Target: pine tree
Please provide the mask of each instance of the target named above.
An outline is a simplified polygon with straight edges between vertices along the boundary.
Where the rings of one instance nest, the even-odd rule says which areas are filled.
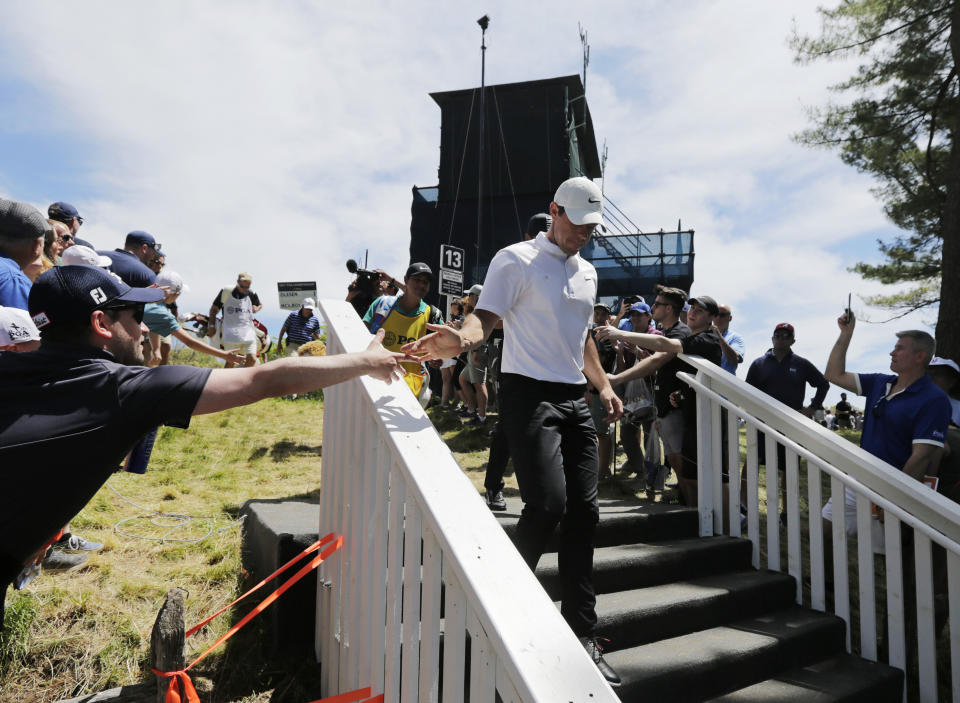
[[[797,136],[800,143],[838,149],[844,162],[876,177],[880,184],[874,190],[890,220],[904,231],[892,240],[878,242],[884,261],[879,264],[859,263],[851,269],[865,277],[889,284],[908,282],[909,290],[873,298],[869,301],[903,313],[927,307],[939,307],[936,331],[938,354],[960,360],[960,111],[957,67],[960,62],[960,0],[844,0],[834,9],[820,9],[822,25],[819,37],[794,36],[793,43],[799,63],[855,56],[860,63],[854,76],[831,88],[847,101],[811,111],[812,127]]]

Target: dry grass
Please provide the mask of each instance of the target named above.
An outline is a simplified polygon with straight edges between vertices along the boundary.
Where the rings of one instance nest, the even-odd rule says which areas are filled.
[[[21,592],[10,592],[0,671],[4,701],[50,701],[151,679],[147,663],[151,627],[168,588],[180,585],[188,590],[188,626],[235,598],[244,580],[240,562],[240,527],[233,524],[241,504],[249,498],[304,497],[319,494],[322,405],[312,400],[268,400],[249,408],[195,418],[189,431],[162,428],[147,475],[117,474],[109,481],[122,495],[149,509],[210,518],[192,521],[169,536],[190,540],[205,536],[210,526],[227,528],[198,543],[168,544],[116,534],[112,529],[117,522],[146,513],[118,497],[106,485],[72,522],[74,532],[106,544],[103,551],[90,557],[87,567],[73,574],[43,575]],[[195,680],[209,701],[266,699],[277,686],[288,686],[302,662],[291,662],[290,671],[273,672],[258,656],[255,627],[236,645],[223,647],[202,662]],[[231,625],[230,614],[226,614],[188,641],[188,657],[200,653]],[[145,518],[122,523],[123,532],[157,538],[170,531]],[[290,700],[308,700],[291,692]]]

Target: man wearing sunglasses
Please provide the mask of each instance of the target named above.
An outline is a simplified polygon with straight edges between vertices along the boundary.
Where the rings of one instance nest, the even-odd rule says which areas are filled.
[[[401,354],[389,352],[381,346],[382,333],[375,336],[365,352],[319,357],[286,358],[257,368],[227,370],[175,365],[144,369],[140,342],[144,305],[161,300],[167,294],[160,288],[132,288],[97,266],[58,266],[40,275],[30,292],[29,309],[42,337],[39,351],[0,354],[0,462],[4,478],[4,508],[0,513],[0,600],[19,571],[87,503],[145,433],[163,424],[186,428],[192,415],[216,412],[270,397],[307,392],[367,374],[388,383],[398,378]]]
[[[48,217],[53,220],[64,223],[69,227],[71,236],[75,237],[84,221],[75,207],[69,203],[61,202],[52,203],[48,208]]]
[[[112,251],[98,251],[99,254],[109,256],[113,263],[107,268],[115,273],[128,285],[135,288],[143,288],[153,286],[156,281],[156,274],[147,266],[161,249],[161,246],[149,232],[137,230],[127,234],[123,249],[116,249]]]

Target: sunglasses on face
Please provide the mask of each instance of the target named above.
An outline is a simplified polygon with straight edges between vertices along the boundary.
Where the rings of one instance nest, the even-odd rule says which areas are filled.
[[[74,218],[77,222],[79,226],[80,225],[82,226],[84,222],[84,220],[82,217],[78,216]]]
[[[132,310],[134,320],[139,324],[143,322],[144,314],[144,303],[136,303],[134,304],[120,304],[112,306],[106,306],[99,308],[99,309],[109,312],[128,310]]]
[[[72,241],[74,235],[70,234],[61,234],[60,237],[61,241],[67,242]]]

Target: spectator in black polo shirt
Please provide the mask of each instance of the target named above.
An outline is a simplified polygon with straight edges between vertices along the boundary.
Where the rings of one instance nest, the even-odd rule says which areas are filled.
[[[310,391],[366,374],[388,382],[399,377],[400,354],[387,352],[381,345],[382,333],[376,335],[365,352],[332,356],[291,358],[258,367],[230,370],[175,366],[144,368],[140,342],[144,304],[161,300],[165,291],[153,288],[131,288],[100,268],[89,266],[62,266],[44,273],[33,286],[29,300],[30,312],[43,337],[39,351],[0,355],[0,467],[4,480],[4,508],[0,513],[0,593],[4,591],[31,556],[88,502],[133,447],[149,430],[162,424],[186,428],[192,415],[210,413],[289,393]]]
[[[669,402],[682,411],[681,419],[683,423],[681,452],[682,462],[678,477],[682,500],[689,506],[697,505],[696,429],[695,408],[695,394],[690,388],[674,377],[680,370],[694,375],[695,371],[690,365],[675,356],[680,353],[700,356],[720,366],[723,354],[720,341],[714,325],[719,308],[715,300],[707,295],[690,299],[687,315],[690,334],[679,340],[665,336],[624,331],[609,327],[598,328],[597,339],[623,340],[654,352],[675,355],[668,363],[674,366],[672,373],[677,385],[670,393]],[[615,385],[637,377],[649,375],[643,371],[644,362],[640,362],[632,368],[610,379]],[[660,390],[661,379],[658,374],[658,394]]]
[[[300,310],[289,314],[278,335],[278,349],[283,354],[283,338],[286,333],[288,341],[286,351],[286,356],[296,356],[300,347],[304,344],[319,338],[319,320],[315,315],[315,301],[308,297],[303,300]]]
[[[116,249],[112,251],[98,251],[99,254],[107,256],[113,261],[108,268],[115,273],[128,285],[135,288],[148,287],[154,285],[156,280],[156,275],[147,265],[154,257],[161,247],[150,233],[137,230],[127,234],[123,249]]]

